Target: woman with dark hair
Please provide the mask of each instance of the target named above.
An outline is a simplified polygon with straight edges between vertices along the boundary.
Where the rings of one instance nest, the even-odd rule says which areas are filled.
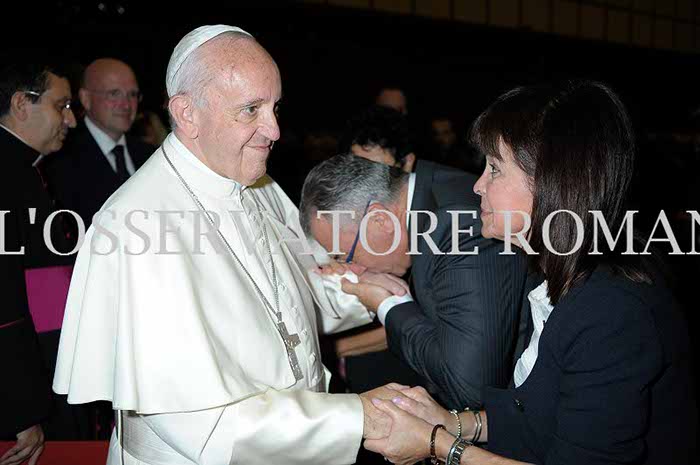
[[[374,400],[375,405],[393,418],[390,438],[365,442],[365,447],[380,452],[394,463],[413,463],[428,456],[451,464],[501,464],[523,462],[550,464],[694,464],[697,438],[697,409],[692,381],[689,342],[686,326],[662,278],[644,257],[622,253],[634,244],[596,244],[601,217],[613,234],[625,225],[624,200],[632,173],[635,145],[628,116],[618,97],[604,84],[579,80],[554,86],[518,88],[501,96],[477,119],[472,130],[472,141],[487,157],[487,167],[474,188],[481,197],[482,235],[503,240],[522,230],[528,232],[512,236],[512,242],[527,251],[532,265],[531,286],[525,304],[527,327],[522,353],[515,366],[512,386],[508,390],[485,388],[483,411],[448,412],[440,407],[422,388],[401,388],[402,394],[390,401]],[[474,444],[487,441],[488,451]]]

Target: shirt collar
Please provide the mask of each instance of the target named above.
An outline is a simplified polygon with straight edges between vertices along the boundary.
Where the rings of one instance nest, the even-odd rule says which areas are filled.
[[[415,186],[416,174],[412,172],[409,175],[407,193],[407,203],[406,218],[406,222],[407,230],[410,222],[410,214],[412,203],[413,198],[415,190]]]
[[[124,133],[117,141],[115,141],[101,129],[87,116],[84,119],[86,127],[97,143],[104,155],[110,154],[117,145],[123,145],[126,149],[126,141]]]
[[[548,294],[548,284],[546,280],[528,294],[528,299],[530,302],[532,311],[540,314],[539,317],[545,320],[554,308],[551,304]]]
[[[531,291],[528,295],[528,299],[531,301],[545,302],[549,303],[549,298],[547,294],[548,292],[548,284],[546,279],[541,284]]]
[[[217,198],[231,198],[241,194],[241,192],[247,188],[235,181],[222,176],[212,170],[200,160],[179,140],[175,134],[171,132],[167,137],[163,144],[163,148],[183,178],[192,188],[206,193]]]

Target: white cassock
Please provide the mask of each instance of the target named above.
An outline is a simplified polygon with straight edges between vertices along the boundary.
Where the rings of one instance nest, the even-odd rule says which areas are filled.
[[[368,323],[372,317],[357,300],[341,293],[336,285],[307,270],[317,266],[313,256],[301,254],[299,212],[276,183],[266,177],[248,189],[209,170],[171,133],[161,147],[102,208],[101,227],[91,227],[79,252],[67,302],[53,389],[74,404],[107,399],[120,412],[121,438],[113,434],[108,464],[120,464],[345,464],[354,463],[363,432],[363,409],[358,395],[326,393],[330,374],[321,364],[317,328],[329,333]],[[216,235],[202,236],[210,226],[164,156],[163,150],[205,208],[218,214],[221,232],[270,303],[275,306],[270,250],[274,261],[280,313],[289,333],[299,336],[295,352],[303,379],[296,379],[274,314],[267,310],[251,281]]]

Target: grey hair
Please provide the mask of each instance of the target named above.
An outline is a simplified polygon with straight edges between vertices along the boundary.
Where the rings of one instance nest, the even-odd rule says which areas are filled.
[[[205,91],[207,87],[216,76],[212,69],[212,64],[200,46],[191,53],[183,62],[178,73],[181,75],[173,94],[170,98],[180,95],[187,95],[191,98],[194,105],[199,108],[206,107],[208,103],[205,95]],[[248,34],[240,32],[228,31],[218,35],[206,43],[205,45],[224,38],[231,39],[246,38],[244,39],[256,40]],[[170,121],[172,129],[176,129],[176,122],[169,110]]]
[[[388,206],[394,204],[401,196],[402,189],[408,181],[409,175],[398,168],[374,162],[349,153],[335,156],[314,167],[307,176],[303,186],[300,207],[300,220],[302,228],[306,235],[310,236],[312,215],[315,216],[317,211],[342,210],[355,212],[355,219],[351,221],[348,214],[340,217],[345,223],[350,222],[359,223],[362,219],[362,215],[369,202],[378,202]]]

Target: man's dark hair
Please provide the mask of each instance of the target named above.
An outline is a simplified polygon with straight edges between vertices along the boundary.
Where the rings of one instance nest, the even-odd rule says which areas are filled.
[[[594,225],[590,210],[600,211],[612,231],[618,231],[624,219],[626,196],[632,175],[635,151],[633,131],[628,114],[617,95],[603,83],[579,80],[550,85],[516,88],[502,95],[479,116],[472,127],[471,140],[486,155],[503,160],[498,147],[501,140],[512,150],[515,162],[530,179],[533,198],[532,221],[529,244],[539,255],[530,257],[536,269],[544,272],[548,280],[549,298],[555,304],[574,285],[588,277],[596,266],[605,263],[635,282],[649,282],[650,276],[636,258],[623,256],[619,251],[602,251],[601,255],[591,255]],[[566,256],[559,256],[548,250],[543,241],[543,227],[546,217],[552,212],[563,209],[571,211],[583,220],[584,237],[582,246],[577,251]],[[551,221],[550,236],[553,248],[560,251],[573,250],[577,237],[576,224],[569,215],[558,215]]]
[[[413,151],[410,132],[406,119],[401,113],[393,109],[376,105],[373,105],[350,119],[342,137],[339,148],[341,152],[349,152],[352,145],[356,144],[362,146],[378,146],[389,151],[399,161]]]
[[[35,92],[41,95],[46,91],[49,85],[49,73],[58,74],[53,68],[46,65],[33,63],[13,63],[0,66],[0,117],[6,116],[10,109],[12,96],[18,91],[30,91]],[[30,94],[26,96],[33,102],[35,102],[41,97]]]

